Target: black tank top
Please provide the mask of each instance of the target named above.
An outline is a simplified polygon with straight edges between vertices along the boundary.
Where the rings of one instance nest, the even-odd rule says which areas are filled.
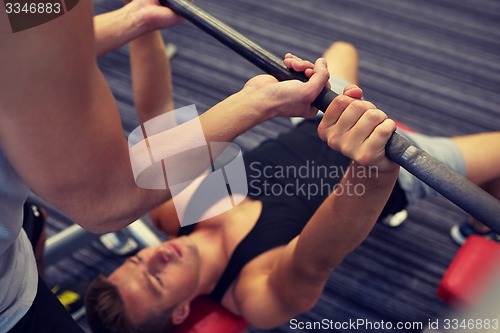
[[[316,165],[323,164],[341,165],[347,167],[350,161],[341,155],[330,150],[318,137],[316,133],[317,122],[305,122],[298,127],[287,133],[281,135],[276,139],[268,140],[252,151],[246,154],[244,158],[247,174],[249,197],[262,201],[262,211],[254,227],[238,245],[234,251],[223,274],[215,288],[209,297],[215,301],[220,302],[228,288],[238,276],[245,265],[258,256],[274,248],[287,244],[300,233],[305,225],[327,195],[309,196],[307,187],[320,181],[319,177],[305,177]],[[340,177],[335,177],[327,180],[331,184],[339,183]]]
[[[317,127],[319,120],[310,120],[302,123],[291,131],[281,135],[276,139],[267,140],[258,147],[244,156],[249,191],[248,197],[262,201],[262,211],[254,227],[238,245],[234,251],[222,276],[209,297],[217,302],[221,301],[225,293],[247,263],[258,256],[274,248],[287,244],[300,233],[313,214],[342,178],[350,163],[349,159],[329,148],[317,135]],[[398,185],[390,206],[386,208],[383,214],[399,211],[407,203]],[[181,234],[187,234],[194,229],[192,225],[181,229]]]

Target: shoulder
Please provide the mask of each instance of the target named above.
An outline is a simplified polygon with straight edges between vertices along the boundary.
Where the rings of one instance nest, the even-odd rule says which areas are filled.
[[[323,288],[323,284],[315,284],[303,277],[301,273],[291,267],[299,235],[288,244],[268,251],[250,262],[242,271],[232,291],[236,313],[242,316],[253,326],[266,329],[278,326],[299,314],[309,311],[316,303],[321,294]]]

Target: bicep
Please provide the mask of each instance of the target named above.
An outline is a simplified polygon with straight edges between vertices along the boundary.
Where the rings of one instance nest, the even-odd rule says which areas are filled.
[[[329,271],[319,271],[310,272],[306,270],[298,264],[297,257],[297,245],[300,240],[300,235],[289,242],[272,268],[269,274],[268,283],[268,288],[272,290],[272,294],[276,295],[287,308],[290,313],[296,314],[305,312],[315,305],[321,295],[329,275]]]
[[[252,326],[261,329],[269,329],[280,325],[293,317],[294,313],[289,311],[280,298],[270,286],[267,274],[262,274],[258,276],[247,277],[244,281],[239,281],[235,292],[238,306],[241,316]]]

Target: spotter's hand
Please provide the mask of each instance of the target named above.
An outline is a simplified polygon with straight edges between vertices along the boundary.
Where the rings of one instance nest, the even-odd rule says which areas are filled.
[[[135,25],[139,28],[145,30],[146,32],[168,28],[184,23],[184,18],[176,14],[170,9],[160,4],[159,0],[123,0],[128,8],[128,14],[135,18]]]
[[[259,75],[249,80],[242,91],[257,94],[258,98],[269,103],[274,116],[298,116],[308,118],[312,118],[317,114],[318,110],[310,105],[312,103],[327,84],[329,77],[326,61],[320,58],[313,65],[310,61],[305,61],[290,54],[286,54],[284,61],[286,66],[300,72],[304,72],[309,79],[306,83],[296,80],[290,80],[279,82],[273,77],[269,75]]]

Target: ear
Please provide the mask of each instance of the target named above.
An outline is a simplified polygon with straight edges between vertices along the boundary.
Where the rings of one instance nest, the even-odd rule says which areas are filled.
[[[189,315],[190,313],[190,304],[188,303],[182,303],[175,308],[172,314],[172,323],[175,325],[179,325],[184,322]]]

